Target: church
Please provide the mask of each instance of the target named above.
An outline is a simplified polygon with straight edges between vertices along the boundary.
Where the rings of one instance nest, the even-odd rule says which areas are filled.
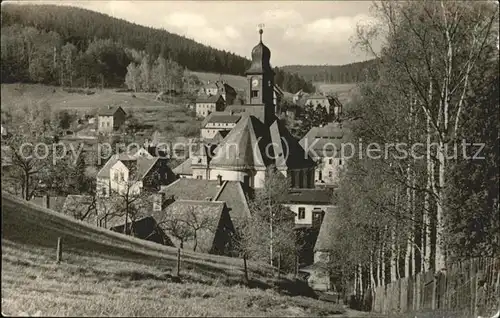
[[[274,166],[280,172],[289,179],[292,188],[314,188],[314,175],[315,163],[284,125],[276,116],[274,85],[274,75],[270,62],[271,54],[270,50],[262,41],[263,30],[259,29],[260,41],[253,49],[251,54],[252,62],[246,73],[247,81],[247,90],[246,103],[242,105],[228,105],[226,111],[241,114],[241,118],[225,137],[217,145],[203,144],[190,154],[190,158],[173,171],[182,177],[198,179],[237,181],[242,182],[244,186],[252,188],[263,188],[265,181],[265,172],[269,166]]]

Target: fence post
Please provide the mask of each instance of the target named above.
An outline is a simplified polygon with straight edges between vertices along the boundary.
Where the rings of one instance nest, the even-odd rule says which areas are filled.
[[[60,237],[58,237],[57,242],[57,255],[56,262],[59,264],[62,260],[62,238]]]
[[[432,285],[432,310],[438,309],[437,308],[437,294],[438,282],[438,278],[439,272],[434,274],[434,277]]]
[[[177,253],[177,271],[176,276],[179,277],[180,277],[180,268],[181,254],[181,250],[182,249],[178,248]]]
[[[296,280],[298,276],[299,266],[299,255],[296,255],[295,260],[295,272],[294,277]]]
[[[277,268],[278,272],[277,274],[278,280],[280,279],[281,265],[281,253],[278,253],[278,264]]]
[[[248,284],[249,282],[248,274],[247,263],[247,258],[246,253],[243,254],[244,268],[244,274],[245,284]]]

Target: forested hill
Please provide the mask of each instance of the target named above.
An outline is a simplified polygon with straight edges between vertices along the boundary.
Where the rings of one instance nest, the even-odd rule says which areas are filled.
[[[185,37],[162,30],[143,26],[112,17],[108,15],[80,8],[54,5],[29,5],[3,4],[1,12],[2,27],[17,24],[34,27],[40,30],[56,32],[61,36],[62,43],[71,43],[76,46],[78,50],[85,51],[92,40],[96,39],[110,39],[120,43],[125,47],[140,51],[145,50],[152,56],[158,56],[162,49],[165,55],[190,70],[242,75],[251,62],[247,59],[231,53],[203,45]]]
[[[355,83],[363,81],[367,74],[372,74],[376,65],[376,60],[375,59],[343,65],[290,65],[281,67],[282,70],[292,73],[296,73],[307,81],[317,82],[338,83]]]

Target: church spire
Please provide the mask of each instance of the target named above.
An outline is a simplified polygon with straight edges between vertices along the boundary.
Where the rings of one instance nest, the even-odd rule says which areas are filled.
[[[260,41],[261,44],[262,42],[262,36],[263,32],[264,24],[263,25],[262,23],[258,25],[259,29]]]

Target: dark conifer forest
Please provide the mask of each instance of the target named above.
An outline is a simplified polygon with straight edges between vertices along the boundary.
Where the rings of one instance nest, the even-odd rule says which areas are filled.
[[[24,82],[78,86],[92,86],[115,87],[124,85],[128,65],[133,62],[140,64],[145,56],[152,62],[160,57],[175,63],[182,68],[193,71],[210,72],[224,74],[243,75],[250,64],[249,60],[233,53],[203,45],[185,37],[163,30],[138,25],[100,13],[75,7],[51,5],[25,5],[8,4],[2,5],[1,16],[2,21],[1,58],[1,83]],[[298,75],[275,68],[277,72],[275,83],[287,91],[295,92],[301,89],[309,92],[314,90],[312,83],[306,81]]]

